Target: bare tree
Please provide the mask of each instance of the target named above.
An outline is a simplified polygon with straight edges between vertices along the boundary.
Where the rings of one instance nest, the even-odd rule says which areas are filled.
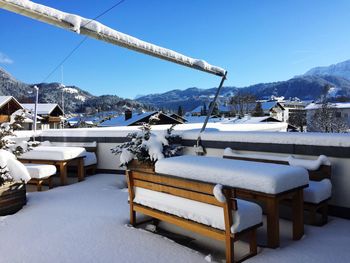
[[[238,92],[235,96],[231,97],[229,102],[233,107],[235,115],[237,115],[241,117],[249,113],[254,109],[255,105],[255,96],[249,93]]]
[[[347,125],[340,116],[337,115],[339,114],[334,106],[333,108],[332,106],[333,105],[325,100],[323,100],[323,101],[320,108],[316,109],[314,115],[313,113],[312,119],[310,125],[310,130],[321,131],[321,132],[332,133],[336,133],[347,132],[349,128],[348,129]]]
[[[301,110],[294,112],[291,114],[290,112],[290,116],[288,120],[288,123],[296,127],[298,127],[301,132],[305,131],[304,130],[304,125],[305,127],[307,123],[306,120],[306,112],[304,110]]]

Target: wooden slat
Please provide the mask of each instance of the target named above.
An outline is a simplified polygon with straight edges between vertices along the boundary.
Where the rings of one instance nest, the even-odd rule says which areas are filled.
[[[137,204],[134,203],[134,210],[136,211],[158,219],[181,227],[192,231],[212,238],[217,240],[224,241],[225,241],[225,232],[221,230],[215,229],[211,227],[185,219],[172,215],[156,210]]]
[[[173,186],[175,185],[179,187],[180,188],[194,191],[211,195],[213,194],[213,190],[214,186],[213,184],[206,183],[194,181],[191,181],[187,179],[176,178],[161,174],[152,173],[148,173],[137,171],[132,171],[133,178],[160,184],[169,186]]]
[[[228,159],[240,160],[247,161],[257,162],[268,163],[280,164],[284,165],[288,165],[290,164],[286,161],[276,160],[272,160],[256,158],[245,157],[233,156],[228,156],[224,155],[223,158]]]
[[[133,181],[135,187],[139,187],[168,194],[200,202],[218,206],[223,208],[223,203],[219,202],[213,195],[209,195],[191,191],[175,187],[160,185],[162,184],[157,184],[150,182],[134,179]]]

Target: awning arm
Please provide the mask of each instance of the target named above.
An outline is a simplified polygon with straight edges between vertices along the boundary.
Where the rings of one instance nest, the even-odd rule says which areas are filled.
[[[212,102],[211,103],[208,113],[201,129],[198,136],[195,147],[195,152],[199,155],[203,155],[207,152],[201,143],[201,134],[204,132],[209,119],[213,111],[218,97],[227,75],[227,71],[225,71],[224,75],[223,75],[220,83],[218,88],[217,89],[215,96]]]

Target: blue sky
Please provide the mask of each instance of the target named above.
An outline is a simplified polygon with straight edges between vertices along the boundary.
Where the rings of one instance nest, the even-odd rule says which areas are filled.
[[[295,0],[291,1],[269,0],[189,0],[124,0],[126,1],[99,19],[99,21],[117,30],[196,58],[200,58],[228,70],[228,79],[225,85],[240,87],[258,83],[285,80],[303,73],[312,67],[327,65],[350,59],[350,15],[350,1],[346,0]],[[131,98],[141,94],[158,93],[176,89],[184,89],[190,87],[209,88],[217,86],[220,79],[215,76],[164,61],[89,38],[63,66],[64,84],[77,86],[95,95],[110,94]],[[0,9],[0,66],[22,81],[28,83],[40,83],[84,36],[58,28]],[[71,1],[37,0],[36,2],[86,17],[93,18],[115,4],[119,0],[79,0]],[[59,69],[47,82],[61,82],[61,73]]]

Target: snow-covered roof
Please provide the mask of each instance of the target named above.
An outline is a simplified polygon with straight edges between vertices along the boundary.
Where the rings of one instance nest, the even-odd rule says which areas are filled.
[[[347,103],[331,103],[330,102],[329,107],[333,108],[342,109],[350,108],[350,104],[349,102]],[[322,104],[320,103],[312,103],[310,104],[304,109],[309,110],[313,110],[318,109],[322,107]]]
[[[272,108],[278,106],[276,105],[280,105],[281,106],[279,102],[277,101],[266,101],[268,102],[263,102],[262,101],[261,106],[264,111],[268,111],[272,109]]]
[[[156,57],[179,64],[220,76],[224,76],[226,71],[221,68],[210,64],[203,60],[189,57],[179,53],[141,40],[126,34],[119,32],[96,21],[73,14],[60,11],[56,9],[52,8],[26,0],[0,0],[1,8],[50,24],[79,33],[120,46],[139,52]]]
[[[50,115],[53,110],[57,107],[58,107],[61,109],[59,105],[58,104],[50,103],[38,103],[37,106],[37,113],[40,115]],[[28,110],[34,112],[35,108],[35,104],[22,104],[23,107]]]
[[[222,123],[243,124],[255,124],[265,122],[272,122],[272,123],[276,122],[280,122],[280,121],[276,119],[269,116],[256,117],[246,116],[242,118],[236,118],[228,119],[227,121],[223,121]]]
[[[20,107],[22,105],[12,96],[0,96],[0,108],[5,104],[9,102],[10,100],[14,100]]]
[[[156,111],[154,111],[150,112],[138,113],[133,112],[132,117],[126,120],[125,119],[125,115],[121,115],[116,117],[114,117],[101,123],[99,126],[103,127],[122,126],[127,126],[137,122],[144,118],[148,117],[157,113]]]

